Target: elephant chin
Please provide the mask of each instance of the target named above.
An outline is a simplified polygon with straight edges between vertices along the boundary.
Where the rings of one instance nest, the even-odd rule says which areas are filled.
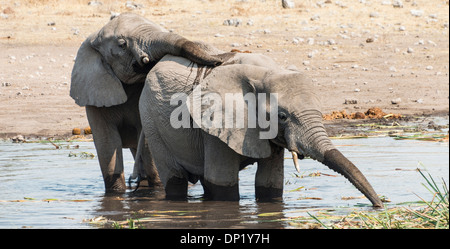
[[[360,191],[370,200],[374,207],[383,207],[383,203],[365,177],[355,165],[344,156],[341,152],[336,149],[332,149],[325,152],[324,156],[324,160],[322,163],[329,167],[331,169],[339,173],[345,177]]]

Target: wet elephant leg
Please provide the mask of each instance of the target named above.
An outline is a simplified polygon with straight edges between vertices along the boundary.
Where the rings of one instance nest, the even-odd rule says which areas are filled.
[[[106,192],[124,192],[126,188],[123,170],[123,163],[122,144],[121,137],[117,128],[108,118],[104,113],[105,112],[103,108],[88,106],[86,109],[88,120],[93,133],[95,148],[96,146],[97,155],[104,181]]]
[[[284,175],[284,149],[279,147],[275,148],[272,148],[272,153],[271,157],[264,159],[258,160],[258,167],[255,178],[255,191],[256,199],[260,201],[268,201],[272,200],[281,199],[283,193]]]
[[[202,181],[205,194],[205,198],[213,200],[228,201],[238,201],[240,197],[239,194],[238,173],[239,173],[240,156],[219,139],[210,135],[206,135],[204,141],[204,151],[205,155],[204,160],[204,175]]]
[[[142,160],[144,170],[147,177],[147,179],[149,186],[161,186],[161,183],[158,172],[150,151],[147,140],[143,132],[142,131],[139,140],[139,147],[138,149],[140,157],[140,160]]]
[[[160,181],[164,187],[166,195],[166,199],[173,200],[182,200],[187,198],[187,194],[188,182],[186,178],[183,173],[183,169],[177,165],[176,160],[172,157],[172,153],[170,151],[165,145],[162,139],[159,134],[149,130],[145,132],[145,136],[149,135],[150,139],[147,140],[148,144],[149,152],[147,160],[152,160],[158,171],[153,173],[159,175],[157,179],[158,185]]]

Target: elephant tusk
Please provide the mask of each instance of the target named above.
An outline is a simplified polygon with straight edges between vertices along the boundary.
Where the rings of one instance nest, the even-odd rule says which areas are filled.
[[[296,169],[298,173],[300,173],[300,169],[298,161],[298,154],[296,152],[292,151],[291,152],[293,157],[293,161]]]
[[[142,58],[142,62],[145,64],[149,63],[150,60],[149,59],[147,56],[145,56]]]

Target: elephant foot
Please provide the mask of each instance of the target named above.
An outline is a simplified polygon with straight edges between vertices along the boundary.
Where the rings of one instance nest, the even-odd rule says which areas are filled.
[[[187,180],[183,178],[173,177],[169,179],[165,185],[166,199],[171,200],[186,200],[187,198],[187,194],[188,184]]]
[[[108,176],[104,177],[105,189],[106,192],[109,193],[115,193],[115,192],[119,193],[124,192],[126,191],[126,187],[125,180],[123,173],[121,174],[115,174]]]
[[[283,189],[274,188],[261,186],[255,186],[255,192],[256,200],[259,201],[263,202],[278,201],[282,199],[283,191]]]
[[[239,187],[237,184],[232,186],[222,186],[214,184],[206,180],[203,180],[202,183],[204,190],[204,197],[206,200],[223,201],[239,201],[240,198],[239,193]]]

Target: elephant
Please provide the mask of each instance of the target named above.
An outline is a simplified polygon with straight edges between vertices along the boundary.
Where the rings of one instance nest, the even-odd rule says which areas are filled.
[[[160,185],[158,174],[152,162],[151,155],[145,150],[137,156],[138,142],[142,128],[138,107],[139,99],[147,73],[166,54],[181,56],[202,65],[215,66],[221,64],[221,58],[210,55],[199,45],[177,34],[171,33],[144,17],[131,13],[123,13],[113,18],[98,31],[88,36],[78,50],[71,76],[70,96],[74,99],[76,104],[85,108],[89,125],[92,130],[94,141],[103,178],[106,192],[124,192],[126,188],[123,170],[123,161],[122,148],[129,148],[136,159],[143,161],[145,171],[150,185]]]
[[[195,183],[200,180],[204,190],[204,196],[207,200],[236,201],[240,199],[238,184],[238,172],[249,164],[258,163],[255,178],[255,198],[260,201],[282,199],[284,172],[284,148],[292,152],[296,168],[298,168],[297,159],[302,159],[306,156],[318,161],[344,176],[369,199],[374,207],[383,207],[382,202],[362,172],[333,145],[324,127],[320,110],[320,101],[311,79],[301,72],[282,69],[267,56],[255,54],[226,53],[217,56],[223,58],[223,64],[215,68],[202,66],[180,57],[167,55],[148,73],[139,103],[139,108],[144,133],[166,194],[166,199],[186,199],[188,182]],[[235,102],[227,102],[231,93]],[[253,94],[259,98],[247,98]],[[269,128],[263,121],[269,121]],[[258,124],[254,124],[257,115]]]

